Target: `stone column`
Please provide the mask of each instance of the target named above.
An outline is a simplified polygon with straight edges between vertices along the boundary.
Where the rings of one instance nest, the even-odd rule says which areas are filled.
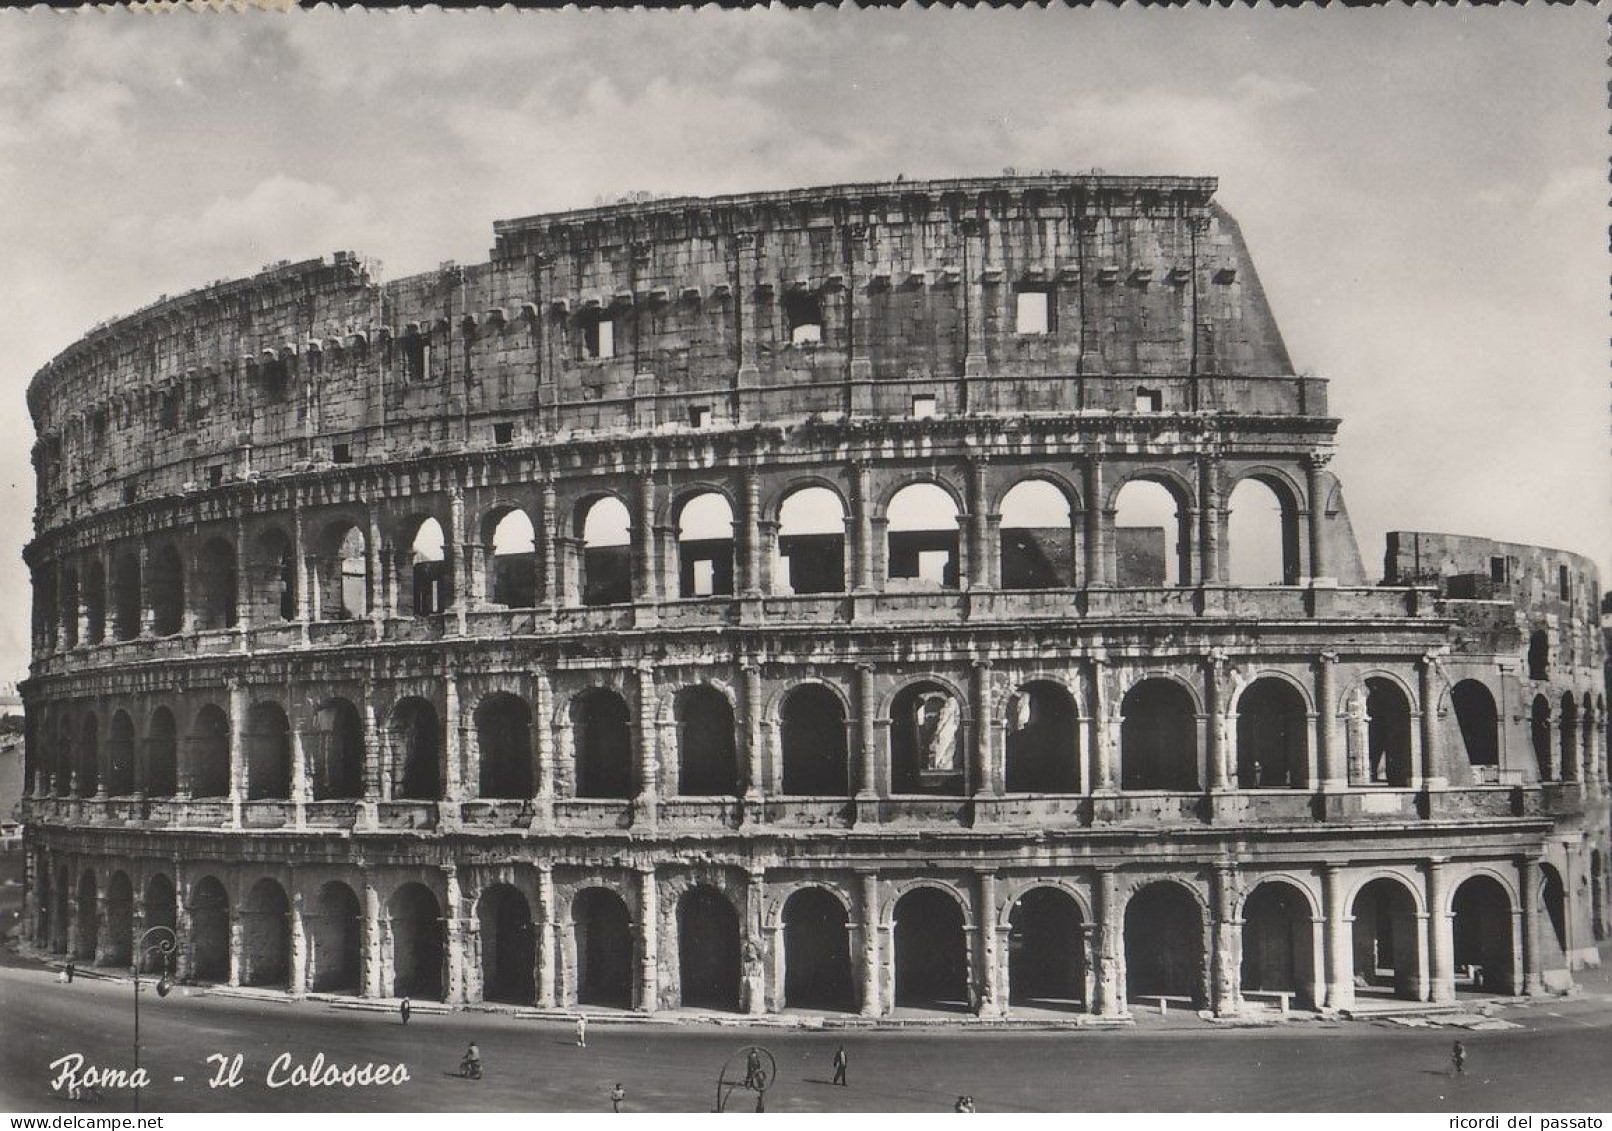
[[[765,953],[761,913],[765,881],[764,870],[753,867],[747,874],[745,891],[743,961],[743,1003],[746,1013],[758,1016],[766,1011]]]
[[[366,542],[366,601],[374,639],[379,640],[384,639],[384,622],[390,602],[388,597],[389,581],[378,514],[376,508],[371,508],[368,517],[368,528]]]
[[[647,473],[640,476],[637,483],[637,512],[633,524],[633,598],[640,603],[652,605],[657,601],[660,590],[655,551],[656,509],[656,491],[653,478]]]
[[[244,927],[241,909],[238,900],[232,899],[228,912],[229,951],[227,984],[236,987],[241,986],[243,979],[244,951]]]
[[[1098,872],[1095,893],[1097,924],[1096,968],[1094,1012],[1105,1017],[1123,1016],[1127,1011],[1121,968],[1122,942],[1122,912],[1119,903],[1116,875],[1110,870]]]
[[[1336,667],[1338,656],[1336,652],[1323,651],[1316,657],[1316,691],[1317,715],[1315,733],[1317,772],[1319,776],[1319,791],[1325,793],[1343,792],[1347,784],[1347,767],[1344,752],[1337,740],[1336,727]]]
[[[1109,794],[1115,792],[1114,769],[1112,758],[1112,722],[1110,708],[1112,695],[1110,686],[1111,666],[1105,658],[1093,657],[1091,661],[1091,701],[1092,705],[1091,770],[1088,779],[1093,794]]]
[[[972,793],[977,796],[994,797],[1000,794],[1001,768],[993,740],[994,728],[992,665],[987,659],[975,659],[972,664],[972,712],[974,724],[974,765],[971,777]]]
[[[462,486],[455,482],[450,492],[450,524],[446,536],[449,574],[452,599],[451,609],[455,612],[454,626],[460,635],[466,634],[468,610],[477,597],[472,579],[471,558],[472,541],[465,530],[465,500]]]
[[[533,674],[534,704],[534,742],[536,798],[542,819],[546,822],[552,817],[552,801],[556,792],[555,735],[552,721],[554,712],[552,686],[547,671],[539,670]]]
[[[299,502],[293,505],[292,526],[293,552],[295,571],[297,618],[302,642],[306,643],[308,639],[308,625],[318,617],[314,582],[318,572],[313,568],[313,560],[309,553],[304,529],[302,509]]]
[[[1545,991],[1542,974],[1542,965],[1539,941],[1539,916],[1541,881],[1539,857],[1523,856],[1517,859],[1516,864],[1519,874],[1519,895],[1522,922],[1521,945],[1523,983],[1521,992],[1530,996],[1542,995]]]
[[[1223,469],[1220,457],[1213,455],[1201,455],[1198,462],[1199,524],[1199,566],[1201,583],[1207,585],[1224,584],[1227,580],[1226,562],[1222,549],[1224,538]]]
[[[151,556],[148,546],[143,541],[138,547],[138,556],[140,573],[139,596],[140,605],[139,626],[139,636],[150,637],[155,634],[155,611],[152,599]]]
[[[882,587],[876,583],[873,566],[873,533],[872,514],[874,503],[871,497],[871,464],[866,460],[858,460],[853,464],[855,489],[852,502],[854,527],[855,563],[854,589],[859,592],[871,591]]]
[[[987,376],[986,333],[986,298],[983,282],[983,275],[987,243],[984,219],[966,216],[957,225],[963,238],[963,256],[964,266],[962,283],[965,308],[964,411],[979,412],[987,407],[980,402],[984,387],[980,381]]]
[[[765,556],[760,523],[760,491],[758,475],[755,467],[745,469],[743,480],[743,576],[742,595],[748,597],[760,596],[762,587],[762,567]]]
[[[449,672],[444,682],[444,769],[442,815],[457,823],[459,805],[464,798],[463,775],[462,726],[459,690],[456,676]]]
[[[970,558],[968,576],[970,588],[988,588],[991,584],[991,550],[988,537],[990,525],[987,492],[987,459],[976,456],[969,459],[968,526]]]
[[[658,947],[659,905],[654,865],[640,865],[636,868],[639,879],[640,926],[639,951],[640,960],[637,1010],[641,1012],[656,1012],[659,1006]]]
[[[250,709],[247,689],[239,679],[233,679],[228,682],[229,696],[229,764],[228,797],[230,806],[232,827],[240,828],[242,821],[242,803],[248,792],[248,771],[245,730]],[[176,742],[181,748],[176,752],[179,763],[189,763],[191,754],[190,744],[176,737]],[[190,776],[188,769],[184,776],[188,791]]]
[[[759,804],[762,798],[764,751],[761,733],[762,709],[762,670],[758,657],[748,657],[741,667],[744,696],[744,730],[747,765],[744,799],[751,804]]]
[[[379,895],[367,873],[362,880],[362,899],[363,931],[361,943],[361,994],[367,997],[389,996],[382,980],[382,948]]]
[[[555,938],[557,922],[552,864],[544,860],[537,865],[537,901],[535,929],[537,933],[535,958],[536,964],[535,976],[537,1007],[546,1009],[555,1007],[555,965],[556,955]]]
[[[556,492],[552,480],[544,480],[541,489],[541,500],[537,535],[541,549],[539,601],[547,604],[552,611],[565,602],[558,586],[560,575],[557,567],[563,556],[563,549],[558,535],[559,529],[556,513]]]
[[[1326,918],[1327,1004],[1331,1009],[1348,1009],[1354,1006],[1352,917],[1343,902],[1345,879],[1337,865],[1324,865],[1323,870],[1323,910]]]
[[[650,823],[655,820],[658,798],[659,759],[658,726],[654,666],[645,661],[637,666],[639,786],[636,809]]]
[[[1206,708],[1206,723],[1210,786],[1212,792],[1226,792],[1232,789],[1230,744],[1228,740],[1226,712],[1227,700],[1225,688],[1227,661],[1224,649],[1211,649],[1205,660],[1204,669]]]
[[[880,942],[881,930],[879,919],[877,874],[871,871],[859,872],[859,887],[862,928],[862,992],[861,1015],[867,1017],[877,1017],[883,1014],[880,989],[882,963]]]
[[[464,974],[463,903],[461,889],[456,865],[449,864],[442,867],[445,887],[444,948],[444,1001],[448,1003],[462,1003],[467,1000]]]
[[[1083,563],[1084,584],[1089,587],[1109,584],[1106,573],[1106,545],[1104,537],[1103,520],[1106,513],[1102,496],[1104,489],[1103,463],[1099,457],[1091,457],[1084,467],[1083,486],[1085,497],[1083,514],[1085,559]]]
[[[1441,750],[1438,710],[1438,657],[1428,652],[1419,663],[1419,695],[1421,710],[1422,777],[1424,786],[1429,792],[1443,790],[1447,785]]]
[[[978,886],[977,916],[980,944],[981,975],[979,993],[979,1016],[999,1016],[1006,1011],[1007,999],[1003,984],[1002,951],[1000,945],[998,918],[998,878],[994,872],[981,870],[977,872]]]
[[[857,692],[859,783],[857,795],[859,799],[872,800],[877,794],[877,781],[875,759],[874,702],[873,672],[870,664],[857,664],[856,669]]]
[[[293,712],[288,720],[289,727],[291,788],[290,792],[293,811],[293,822],[295,827],[303,827],[306,821],[306,805],[310,796],[304,729]]]
[[[1306,455],[1303,460],[1306,476],[1309,563],[1311,580],[1331,577],[1331,563],[1327,548],[1325,529],[1325,480],[1324,471],[1331,457],[1330,453],[1313,452]]]
[[[290,964],[289,991],[292,997],[303,997],[309,990],[309,964],[308,941],[305,929],[302,892],[294,890],[291,896],[289,915],[289,952]]]
[[[1242,1004],[1240,992],[1242,921],[1236,917],[1237,874],[1231,864],[1218,864],[1214,870],[1214,936],[1213,975],[1211,1007],[1218,1016],[1233,1015],[1240,1011]]]
[[[1436,1004],[1454,1001],[1454,947],[1451,918],[1448,907],[1448,864],[1446,858],[1434,857],[1426,863],[1430,981],[1430,1001]]]
[[[363,757],[361,822],[373,828],[377,819],[376,804],[380,801],[391,801],[393,770],[387,757],[388,751],[379,727],[373,696],[372,686],[367,681],[362,690]]]

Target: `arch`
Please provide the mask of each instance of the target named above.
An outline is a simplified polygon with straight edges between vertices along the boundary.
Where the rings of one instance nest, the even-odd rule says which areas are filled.
[[[1589,781],[1594,775],[1596,768],[1592,761],[1596,755],[1595,737],[1598,732],[1598,727],[1594,700],[1589,692],[1585,692],[1582,699],[1581,720],[1581,733],[1579,741],[1579,755],[1584,767],[1578,776]]]
[[[195,798],[224,797],[230,793],[230,723],[222,708],[212,703],[200,708],[193,722],[189,745],[189,793]],[[160,722],[154,712],[152,723],[154,735]]]
[[[101,957],[103,965],[128,969],[132,964],[134,895],[131,879],[125,871],[120,869],[112,872],[107,881],[105,899],[105,925],[106,937]]]
[[[75,894],[69,870],[65,864],[58,868],[54,890],[51,941],[51,951],[72,957],[70,952],[71,934],[70,928],[71,910]]]
[[[1131,895],[1124,912],[1124,940],[1127,999],[1159,996],[1188,998],[1197,1009],[1207,1005],[1205,977],[1204,917],[1202,905],[1192,891],[1176,881],[1160,880],[1146,884]]]
[[[1237,698],[1237,773],[1239,789],[1303,788],[1308,778],[1308,743],[1309,721],[1304,698],[1292,684],[1279,677],[1266,676],[1254,679]]]
[[[63,566],[60,573],[59,592],[60,605],[59,612],[59,621],[61,628],[61,645],[65,650],[77,647],[80,642],[80,623],[81,603],[78,571],[70,566]]]
[[[1258,882],[1244,902],[1241,917],[1243,921],[1240,984],[1243,991],[1284,991],[1293,993],[1301,1008],[1315,1008],[1313,989],[1315,977],[1313,907],[1307,893],[1288,881],[1271,879]]]
[[[291,790],[291,741],[289,724],[284,710],[274,701],[262,701],[252,706],[248,711],[246,737],[247,800],[289,799]]]
[[[80,797],[93,797],[101,790],[98,721],[94,712],[86,712],[80,722],[77,753],[78,769],[75,794]]]
[[[423,884],[410,882],[399,886],[388,901],[388,912],[391,928],[393,978],[390,996],[441,1000],[444,993],[444,926],[440,904],[435,894]]]
[[[411,609],[414,616],[438,615],[446,611],[454,599],[451,582],[450,545],[441,523],[433,516],[427,516],[417,524],[409,543]]]
[[[631,557],[633,523],[628,509],[621,499],[613,495],[601,495],[578,503],[575,520],[576,536],[581,540],[581,603],[589,606],[629,603],[633,600],[633,567]]]
[[[1396,681],[1383,677],[1370,677],[1365,682],[1365,697],[1367,749],[1369,778],[1371,784],[1405,787],[1412,783],[1413,774],[1411,706],[1409,697]]]
[[[1229,493],[1226,523],[1226,549],[1227,575],[1232,585],[1297,585],[1300,575],[1300,529],[1298,504],[1289,484],[1269,473],[1254,472],[1241,478]]]
[[[578,1004],[630,1008],[633,995],[633,942],[628,907],[616,893],[602,887],[589,887],[578,892],[572,903],[572,918],[575,935],[576,967],[576,999]]]
[[[337,697],[327,701],[318,708],[313,717],[313,740],[308,771],[312,800],[355,799],[363,796],[363,769],[366,758],[364,725],[357,709],[349,700]]]
[[[1391,991],[1394,997],[1417,1000],[1421,997],[1419,944],[1417,926],[1418,901],[1415,893],[1401,877],[1381,876],[1362,884],[1352,900],[1354,965],[1357,986],[1365,990]]]
[[[129,641],[137,638],[141,632],[142,592],[143,587],[141,561],[137,554],[126,550],[113,559],[111,586],[114,637],[119,641]]]
[[[627,703],[614,692],[601,687],[584,691],[573,698],[569,706],[575,753],[576,792],[578,797],[628,799],[634,796],[634,757],[630,713]]]
[[[1475,767],[1495,767],[1499,766],[1498,712],[1493,694],[1485,684],[1476,679],[1464,679],[1455,684],[1451,693],[1451,699],[1469,764]]]
[[[805,683],[790,689],[782,701],[779,712],[780,744],[782,763],[782,792],[787,795],[847,795],[854,791],[851,781],[846,711],[841,697],[822,683]]]
[[[1561,777],[1571,780],[1578,776],[1578,750],[1579,730],[1577,702],[1571,691],[1561,695],[1558,737],[1560,754],[1559,763]]]
[[[298,615],[298,569],[291,538],[279,527],[268,527],[258,533],[251,543],[248,568],[252,605],[252,623],[262,625],[294,621]]]
[[[680,1003],[685,1007],[701,1007],[737,1012],[740,1002],[741,966],[739,919],[731,903],[720,891],[706,884],[696,884],[684,892],[677,905]]]
[[[290,980],[290,902],[283,887],[275,880],[265,877],[256,881],[249,890],[242,907],[242,935],[241,980],[243,985],[286,988]]]
[[[190,955],[189,969],[192,979],[203,982],[227,982],[230,974],[230,899],[224,886],[215,876],[203,876],[193,885],[188,903],[190,926],[188,943]]]
[[[236,549],[230,542],[219,536],[204,541],[197,555],[197,627],[205,631],[236,627],[238,616],[238,578]]]
[[[170,543],[164,543],[151,556],[148,582],[151,602],[153,633],[158,636],[178,635],[184,628],[185,602],[185,575],[183,563],[177,548]]]
[[[531,1005],[535,1000],[535,928],[527,899],[518,889],[508,883],[492,884],[482,892],[477,904],[484,1000]]]
[[[1182,684],[1168,677],[1147,677],[1134,684],[1124,695],[1120,709],[1120,774],[1122,790],[1157,790],[1194,791],[1200,788],[1196,711],[1193,697]]]
[[[53,762],[54,794],[59,797],[66,797],[71,795],[74,783],[74,742],[71,718],[64,712],[57,720]]]
[[[922,481],[904,485],[890,497],[887,507],[887,579],[920,588],[958,588],[960,575],[959,505],[953,493],[936,482]]]
[[[973,1005],[963,908],[949,891],[924,884],[906,891],[894,905],[893,954],[896,1005],[960,1012],[969,1011]]]
[[[1069,587],[1077,583],[1073,510],[1067,490],[1047,479],[1036,477],[1021,480],[1006,492],[1000,503],[1000,584],[1003,589],[1031,590]]]
[[[739,791],[739,773],[735,740],[735,725],[733,709],[727,698],[708,684],[679,689],[674,699],[674,715],[677,726],[679,777],[678,794],[687,796],[736,795]]]
[[[144,926],[148,929],[159,926],[176,931],[178,924],[176,892],[172,881],[166,873],[156,872],[147,877],[144,892]],[[156,949],[136,956],[140,962],[142,972],[156,974],[174,971],[171,964]]]
[[[535,791],[531,711],[525,701],[510,692],[494,692],[481,699],[474,713],[479,761],[479,794],[486,798],[530,799]]]
[[[1540,780],[1545,782],[1554,778],[1554,762],[1551,739],[1551,710],[1547,699],[1543,694],[1534,696],[1530,712],[1530,736]]]
[[[1080,790],[1081,743],[1077,712],[1073,698],[1064,686],[1050,680],[1036,680],[1024,684],[1009,698],[1007,706],[1005,753],[1005,787],[1007,792],[1040,792],[1071,793]]]
[[[491,603],[511,608],[531,608],[537,604],[537,554],[536,533],[530,516],[522,508],[510,507],[492,511],[484,522],[483,544],[487,552],[487,591]]]
[[[962,700],[950,689],[934,680],[921,680],[904,686],[892,697],[890,711],[891,791],[898,793],[923,793],[961,796],[966,788],[965,721]]]
[[[1191,558],[1193,542],[1190,526],[1191,493],[1163,472],[1143,472],[1126,479],[1114,496],[1114,546],[1116,583],[1122,587],[1156,587],[1188,585],[1192,580]]]
[[[339,519],[327,528],[318,543],[319,550],[310,581],[317,599],[319,619],[332,621],[359,619],[368,613],[369,570],[367,538],[359,525]]]
[[[841,496],[833,489],[819,484],[794,487],[783,497],[779,509],[779,525],[774,582],[775,591],[800,595],[843,592],[845,588],[845,532],[846,510]]]
[[[150,797],[171,797],[177,788],[178,751],[177,724],[173,713],[165,706],[159,706],[152,712],[147,728],[144,752],[145,758],[144,791]]]
[[[344,882],[332,880],[322,884],[314,901],[312,914],[305,916],[309,950],[308,964],[310,987],[314,992],[343,993],[359,993],[361,988],[361,905],[353,889]]]
[[[685,598],[730,595],[734,592],[734,547],[732,506],[727,497],[717,491],[704,491],[684,498],[674,509],[677,537],[679,597]]]
[[[91,644],[103,643],[107,636],[106,571],[101,561],[95,559],[85,568],[82,593],[86,641]]]
[[[1085,1000],[1084,924],[1080,906],[1068,892],[1053,886],[1037,886],[1026,891],[1016,900],[1008,917],[1008,1003],[1065,1010],[1080,1008]]]
[[[113,714],[108,730],[106,788],[107,793],[113,796],[127,796],[135,793],[135,753],[136,741],[134,725],[127,712],[120,709]]]
[[[1490,993],[1518,993],[1514,975],[1513,928],[1513,902],[1506,888],[1492,876],[1479,874],[1465,879],[1455,890],[1452,901],[1454,963],[1459,984],[1462,979],[1474,989]]]
[[[443,785],[443,755],[442,726],[434,704],[421,697],[404,697],[395,705],[391,717],[390,730],[397,797],[404,800],[441,800]]]
[[[857,1007],[849,939],[848,915],[845,906],[835,894],[821,887],[803,887],[792,893],[784,903],[782,911],[784,957],[784,1001],[790,1007],[849,1012]]]
[[[1541,923],[1539,931],[1541,968],[1547,970],[1569,969],[1568,949],[1566,887],[1560,872],[1552,864],[1542,863],[1537,912]]]
[[[1550,655],[1550,637],[1547,630],[1541,628],[1530,631],[1527,654],[1528,679],[1542,681],[1549,679]]]

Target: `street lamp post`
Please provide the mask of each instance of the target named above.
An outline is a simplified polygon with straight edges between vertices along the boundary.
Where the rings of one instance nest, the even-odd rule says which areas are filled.
[[[177,950],[177,938],[173,929],[162,924],[148,928],[141,936],[134,948],[134,1069],[137,1077],[140,1069],[140,975],[145,958],[152,953],[161,954],[163,968],[156,984],[158,996],[164,998],[172,987],[168,977],[173,957]],[[134,1110],[139,1112],[141,1088],[135,1087],[134,1092]]]

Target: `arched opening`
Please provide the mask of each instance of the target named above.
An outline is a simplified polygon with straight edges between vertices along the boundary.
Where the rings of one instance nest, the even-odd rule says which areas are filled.
[[[1575,780],[1578,776],[1578,746],[1579,730],[1577,705],[1572,693],[1566,693],[1561,696],[1559,727],[1560,772],[1563,780]]]
[[[1121,704],[1120,761],[1122,790],[1155,790],[1194,791],[1200,788],[1197,741],[1196,709],[1191,696],[1182,685],[1165,678],[1146,678],[1126,692]]]
[[[291,541],[281,529],[271,527],[261,532],[252,543],[250,566],[253,606],[252,623],[262,625],[293,621],[298,617],[297,568]]]
[[[392,996],[418,998],[425,1000],[441,1000],[444,990],[443,964],[444,954],[443,925],[440,905],[435,895],[421,883],[406,883],[398,888],[388,902],[392,947]]]
[[[289,985],[290,967],[290,905],[284,889],[275,880],[264,878],[257,881],[249,891],[242,909],[242,958],[241,979],[242,985],[285,988]]]
[[[290,741],[289,725],[284,711],[277,703],[261,702],[250,707],[247,720],[246,748],[247,758],[247,800],[289,799],[291,788]]]
[[[1068,893],[1053,887],[1038,887],[1025,892],[1014,905],[1009,916],[1008,960],[1010,1004],[1067,1010],[1081,1008],[1085,999],[1085,976],[1083,920],[1078,904]]]
[[[1579,743],[1579,756],[1582,766],[1579,776],[1588,781],[1593,775],[1596,769],[1593,763],[1596,753],[1595,737],[1597,733],[1597,721],[1594,702],[1590,694],[1586,692],[1583,697],[1581,715],[1581,735]]]
[[[101,788],[98,725],[97,717],[92,713],[86,713],[80,723],[78,754],[77,797],[95,797]]]
[[[97,902],[98,884],[94,870],[85,870],[80,876],[76,894],[76,905],[75,912],[78,931],[77,946],[72,955],[76,960],[90,962],[94,958],[99,940],[99,922]]]
[[[1299,526],[1297,509],[1285,489],[1254,476],[1238,482],[1229,499],[1226,531],[1228,576],[1231,584],[1249,586],[1297,584],[1299,579]]]
[[[1050,482],[1032,479],[1019,482],[1002,499],[1000,521],[1000,584],[1003,589],[1034,590],[1074,586],[1076,576],[1075,547],[1070,503],[1064,492]]]
[[[417,616],[442,614],[452,603],[451,581],[447,538],[441,524],[435,517],[428,517],[419,524],[410,545],[410,577],[413,613]]]
[[[420,697],[408,697],[399,701],[392,713],[391,734],[397,795],[402,800],[439,800],[442,795],[442,729],[434,704]]]
[[[581,586],[582,604],[589,606],[628,603],[632,602],[631,519],[625,504],[615,496],[603,496],[585,505],[578,513],[577,535],[582,541]]]
[[[190,928],[188,943],[190,950],[190,974],[195,981],[220,983],[228,981],[230,968],[230,901],[226,890],[218,879],[206,875],[194,885],[189,902]]]
[[[320,544],[321,551],[315,563],[313,582],[318,599],[318,618],[329,621],[350,620],[363,617],[368,612],[368,545],[364,532],[356,525],[337,523],[326,530]]]
[[[576,997],[578,1004],[628,1008],[632,1005],[633,972],[633,943],[628,909],[618,895],[604,888],[587,888],[575,897],[572,912],[576,943],[577,982]]]
[[[1254,679],[1242,692],[1237,702],[1237,773],[1239,787],[1243,789],[1278,788],[1302,788],[1307,782],[1307,745],[1309,722],[1305,700],[1292,685],[1274,676]]]
[[[1452,703],[1469,764],[1474,767],[1499,767],[1498,727],[1498,713],[1493,695],[1482,682],[1471,678],[1457,682],[1452,691]]]
[[[1549,679],[1550,649],[1549,633],[1544,629],[1537,629],[1530,632],[1527,656],[1528,673],[1529,679],[1542,681]]]
[[[230,791],[230,723],[223,710],[218,706],[210,704],[202,707],[197,713],[190,738],[190,795],[196,798],[226,797]],[[153,729],[159,726],[158,717],[153,715]],[[287,793],[289,786],[289,768],[287,764],[286,773]]]
[[[1540,964],[1542,970],[1564,970],[1569,968],[1568,950],[1566,889],[1561,875],[1553,865],[1542,863],[1539,892],[1540,944]]]
[[[535,530],[531,519],[524,510],[517,508],[495,513],[489,516],[483,543],[489,550],[487,588],[491,603],[511,608],[530,608],[536,605],[538,572]]]
[[[101,562],[95,561],[88,566],[85,572],[82,595],[85,621],[85,638],[89,644],[100,644],[106,639],[106,572]]]
[[[570,712],[576,758],[576,792],[579,797],[627,799],[633,796],[633,767],[634,757],[629,709],[620,696],[606,689],[591,689],[577,696],[571,703]]]
[[[1189,504],[1161,482],[1137,478],[1126,483],[1117,495],[1114,526],[1115,578],[1120,587],[1158,587],[1190,584],[1192,576]]]
[[[1289,883],[1274,880],[1259,883],[1246,899],[1243,910],[1241,985],[1243,991],[1278,991],[1292,993],[1300,1008],[1313,1008],[1314,960],[1314,932],[1311,907],[1301,891]]]
[[[107,936],[103,950],[103,965],[126,969],[131,968],[133,939],[133,893],[131,880],[125,871],[113,871],[107,882],[105,927]]]
[[[60,604],[61,644],[64,649],[76,648],[80,641],[80,597],[78,572],[70,567],[64,567],[61,572],[60,589]]]
[[[177,896],[172,882],[166,874],[156,873],[149,877],[146,883],[144,899],[144,925],[147,930],[154,927],[165,927],[171,930],[177,930]],[[141,965],[142,972],[151,974],[176,973],[175,966],[157,948],[136,956]],[[160,942],[163,936],[153,936],[152,942]]]
[[[136,639],[141,633],[141,595],[142,585],[140,560],[136,554],[125,552],[114,559],[111,583],[111,594],[113,607],[114,635],[119,642]]]
[[[733,710],[726,697],[711,687],[702,685],[679,690],[673,703],[677,727],[679,772],[678,793],[685,796],[736,795],[739,791],[738,769],[735,746]]]
[[[527,899],[518,889],[508,884],[493,884],[484,891],[478,903],[484,1000],[520,1004],[532,1004],[535,999],[535,929]]]
[[[838,898],[823,888],[803,888],[790,895],[782,910],[785,975],[784,997],[787,1007],[839,1011],[856,1009],[846,910]]]
[[[1454,961],[1458,988],[1465,986],[1477,991],[1511,994],[1518,992],[1514,977],[1513,926],[1512,902],[1505,888],[1491,876],[1472,876],[1457,887],[1452,904]]]
[[[337,698],[328,701],[317,710],[313,719],[313,738],[309,770],[312,800],[355,799],[363,795],[363,768],[365,760],[364,726],[356,707],[347,699]]]
[[[74,755],[74,737],[70,718],[64,714],[58,718],[53,763],[53,783],[55,796],[67,797],[72,795],[75,774]]]
[[[113,716],[109,726],[107,746],[107,773],[106,788],[109,795],[116,796],[127,796],[135,793],[135,752],[136,738],[133,722],[125,711],[119,710]]]
[[[1532,701],[1530,715],[1530,735],[1540,780],[1547,781],[1554,779],[1554,760],[1552,754],[1551,731],[1551,712],[1548,700],[1542,695],[1536,695]]]
[[[164,544],[152,555],[148,580],[153,617],[153,631],[158,636],[176,635],[184,629],[185,595],[184,567],[178,551],[172,544]]]
[[[197,557],[197,585],[199,600],[197,627],[203,630],[215,630],[235,627],[238,615],[237,555],[232,544],[221,538],[211,538],[203,544]]]
[[[947,689],[933,682],[919,682],[903,688],[892,701],[890,717],[891,787],[894,793],[962,795],[965,789],[964,720],[961,704]]]
[[[725,896],[713,888],[702,884],[692,887],[684,893],[677,906],[680,988],[680,1001],[683,1006],[735,1011],[739,1008],[741,975],[739,922],[736,912]]]
[[[1071,793],[1079,790],[1081,753],[1078,720],[1073,699],[1065,687],[1050,681],[1034,681],[1021,686],[1008,701],[1006,726],[1005,787],[1008,792],[1038,792]]]
[[[171,797],[177,789],[177,760],[178,748],[176,719],[167,707],[157,707],[150,718],[145,746],[144,792],[150,797]]]
[[[331,880],[322,886],[314,903],[313,914],[305,916],[309,943],[309,968],[311,989],[316,992],[357,994],[361,988],[361,910],[357,896],[347,884]]]
[[[960,571],[957,503],[947,491],[933,483],[915,483],[902,488],[891,499],[888,506],[887,579],[899,583],[888,588],[958,588]]]
[[[782,761],[782,792],[791,795],[845,796],[853,791],[849,778],[849,761],[845,710],[838,696],[821,684],[805,684],[791,690],[783,701],[780,711],[780,742]]]
[[[1412,735],[1410,703],[1402,689],[1390,680],[1382,678],[1371,678],[1366,681],[1366,701],[1368,761],[1371,784],[1405,787],[1412,783]]]
[[[534,795],[533,753],[531,712],[526,703],[514,694],[499,692],[486,696],[477,706],[474,717],[480,763],[479,794],[485,798],[528,799]]]
[[[1127,998],[1165,997],[1188,999],[1197,1009],[1207,1006],[1205,973],[1202,908],[1191,892],[1177,882],[1161,881],[1147,884],[1130,897],[1124,912],[1124,940]]]
[[[905,893],[894,907],[894,939],[895,1005],[964,1012],[972,1008],[964,914],[955,897],[933,887],[919,887]]]
[[[773,586],[777,592],[802,595],[843,592],[845,588],[845,516],[843,504],[838,495],[825,487],[807,487],[790,493],[781,504],[779,518],[778,551]]]
[[[1363,991],[1391,992],[1394,997],[1419,1001],[1421,994],[1416,902],[1403,881],[1383,877],[1370,881],[1357,894],[1353,903],[1353,943],[1356,985]]]
[[[58,869],[54,892],[51,944],[51,948],[54,953],[68,955],[71,939],[70,930],[71,910],[75,893],[69,871],[65,865]]]
[[[732,509],[727,499],[716,492],[706,492],[687,499],[677,511],[676,518],[680,598],[689,598],[732,594],[734,561]]]

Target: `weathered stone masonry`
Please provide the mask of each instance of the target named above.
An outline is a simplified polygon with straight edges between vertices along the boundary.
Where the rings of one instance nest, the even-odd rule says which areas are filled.
[[[1349,1007],[1359,991],[1443,1002],[1468,989],[1526,993],[1566,985],[1606,929],[1607,723],[1596,570],[1573,554],[1429,533],[1391,535],[1383,585],[1369,586],[1334,475],[1325,381],[1295,375],[1241,237],[1205,179],[1089,176],[906,183],[632,204],[498,223],[491,261],[380,285],[347,253],[200,289],[94,330],[41,371],[28,392],[38,439],[33,672],[27,684],[27,928],[38,948],[122,967],[146,925],[176,927],[185,978],[288,990],[607,1007],[884,1012],[913,1004],[993,1015],[1028,1007],[1122,1015],[1133,1000],[1179,997],[1225,1013],[1290,994],[1300,1007]],[[1239,578],[1231,516],[1252,486],[1278,515],[1276,585]],[[1165,491],[1174,519],[1139,531],[1122,514],[1145,490]]]

